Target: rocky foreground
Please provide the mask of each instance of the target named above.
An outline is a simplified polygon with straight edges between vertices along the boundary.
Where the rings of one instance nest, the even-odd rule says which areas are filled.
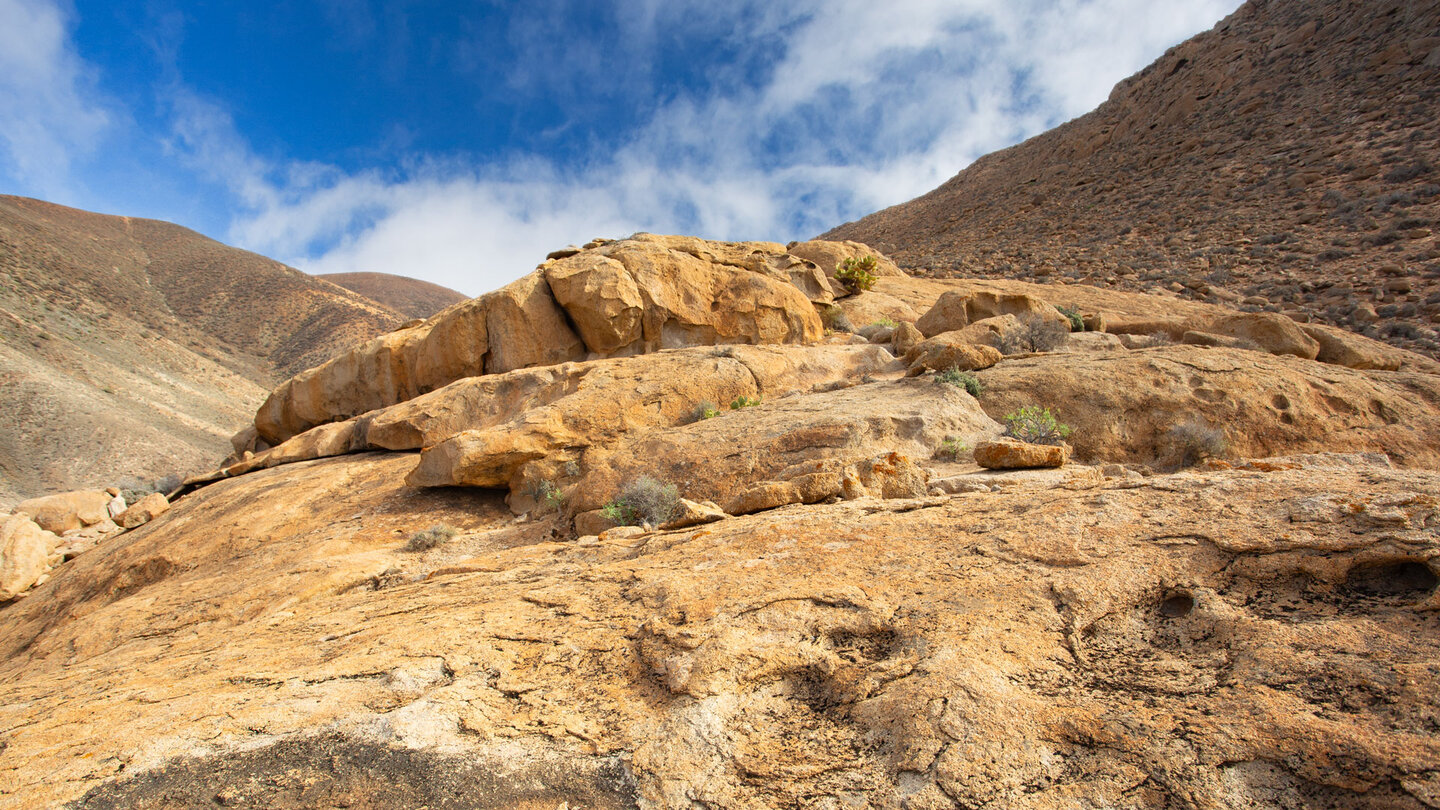
[[[236,442],[236,456],[139,528],[105,537],[0,610],[0,807],[1127,807],[1440,807],[1440,471],[1440,376],[1433,361],[1338,329],[1162,296],[996,281],[910,279],[882,260],[873,289],[857,293],[835,278],[837,263],[869,252],[857,243],[731,244],[645,235],[561,252],[520,282],[379,338],[279,386]],[[1030,404],[1048,408],[1073,430],[1062,445],[999,441],[1009,415]],[[676,486],[680,508],[635,526],[613,507],[644,476]]]

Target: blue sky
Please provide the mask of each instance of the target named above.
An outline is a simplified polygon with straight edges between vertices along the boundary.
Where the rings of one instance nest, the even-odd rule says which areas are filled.
[[[889,0],[793,0],[783,3],[742,0],[545,0],[456,3],[382,0],[301,0],[280,4],[210,0],[0,0],[0,190],[105,212],[170,220],[312,272],[383,271],[423,278],[475,295],[522,275],[555,247],[642,230],[729,239],[797,240],[932,189],[976,158],[1088,111],[1105,99],[1114,83],[1234,10],[1239,0]]]

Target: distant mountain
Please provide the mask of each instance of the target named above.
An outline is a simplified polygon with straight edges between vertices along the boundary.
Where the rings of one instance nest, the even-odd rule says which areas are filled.
[[[314,276],[362,295],[412,319],[424,319],[455,303],[469,299],[466,295],[436,284],[403,276],[372,272],[323,274]]]
[[[835,228],[821,238],[859,240],[886,252],[902,266],[940,276],[990,276],[1090,283],[1134,290],[1168,285],[1187,297],[1275,311],[1349,327],[1434,356],[1440,348],[1435,329],[1440,320],[1440,30],[1440,4],[1429,2],[1326,0],[1250,2],[1209,31],[1175,47],[1138,74],[1121,82],[1097,110],[1011,148],[985,156],[937,189],[919,198]]]
[[[230,247],[171,223],[91,213],[27,198],[0,196],[0,463],[0,504],[47,491],[112,482],[128,476],[148,478],[210,466],[230,450],[228,437],[246,422],[275,382],[325,360],[353,344],[396,327],[403,318],[379,304],[261,256]]]

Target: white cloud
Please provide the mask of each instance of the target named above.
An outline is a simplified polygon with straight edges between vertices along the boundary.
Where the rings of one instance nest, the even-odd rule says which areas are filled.
[[[1156,5],[1147,0],[897,1],[881,5],[865,0],[815,0],[794,4],[633,1],[625,5],[631,58],[646,59],[665,27],[698,25],[742,32],[766,60],[759,85],[734,75],[722,94],[668,101],[628,142],[572,172],[533,156],[482,166],[422,160],[392,173],[369,171],[346,175],[328,167],[267,165],[249,153],[223,112],[191,97],[177,104],[177,140],[196,162],[222,174],[251,209],[231,229],[232,240],[314,272],[379,271],[412,275],[477,295],[526,273],[548,250],[599,235],[620,236],[638,230],[691,233],[714,238],[801,239],[844,221],[927,192],[976,158],[1090,110],[1107,96],[1113,84],[1232,10],[1237,0],[1206,0]],[[592,52],[584,62],[600,81],[608,66]],[[516,74],[515,85],[545,84],[546,78]],[[624,74],[626,84],[647,73],[642,65]]]
[[[55,4],[44,0],[0,0],[0,178],[7,178],[16,190],[57,200],[74,196],[70,167],[75,158],[90,153],[111,120],[92,87],[88,67],[73,51],[68,35],[69,19]]]

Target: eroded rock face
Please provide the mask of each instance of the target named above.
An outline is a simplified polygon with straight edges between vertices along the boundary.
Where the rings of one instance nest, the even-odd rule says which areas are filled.
[[[987,389],[980,401],[990,415],[998,419],[1024,405],[1052,407],[1055,417],[1075,429],[1070,439],[1080,460],[1176,463],[1183,448],[1174,445],[1171,428],[1188,423],[1224,431],[1230,452],[1241,457],[1301,452],[1386,452],[1403,465],[1431,467],[1440,464],[1440,377],[1422,373],[1361,371],[1247,350],[1175,346],[1109,353],[1038,356],[1007,361],[977,374]]]
[[[133,529],[145,524],[169,510],[169,504],[165,495],[155,492],[145,496],[116,517],[115,522],[124,529]]]
[[[98,523],[108,517],[107,507],[112,497],[108,493],[98,490],[78,490],[25,500],[15,507],[15,511],[30,516],[43,530],[59,534]]]
[[[451,307],[420,324],[385,335],[277,387],[256,415],[257,436],[272,446],[313,427],[405,401],[460,379],[590,358],[630,355],[695,345],[814,343],[824,334],[813,303],[827,304],[834,298],[825,275],[815,267],[773,243],[722,243],[688,237],[639,234],[628,239],[608,242],[546,262],[539,270],[497,291]]]
[[[722,409],[737,398],[761,399],[858,377],[883,369],[893,358],[879,346],[862,345],[780,350],[766,347],[729,347],[665,352],[625,361],[601,361],[560,398],[512,414],[506,421],[456,433],[426,448],[408,480],[414,486],[464,485],[524,489],[524,484],[540,478],[561,478],[566,463],[583,461],[583,468],[597,463],[589,456],[632,432],[656,428],[668,432],[699,417],[698,411],[707,402]],[[695,493],[694,499],[716,499],[713,494]],[[539,461],[547,462],[530,471],[526,466]]]
[[[642,474],[675,483],[686,498],[715,501],[745,513],[789,503],[814,503],[834,497],[912,497],[925,494],[924,480],[903,471],[909,460],[876,458],[895,451],[908,458],[927,458],[948,435],[967,439],[998,434],[1001,427],[983,413],[973,398],[955,388],[916,379],[865,384],[829,392],[780,399],[676,428],[631,433],[611,447],[592,449],[584,459],[585,476],[574,488],[572,508],[579,511],[601,507]]]
[[[392,808],[463,795],[458,806],[509,807],[540,801],[578,806],[787,807],[832,797],[883,808],[992,804],[1041,808],[1163,806],[1182,795],[1198,806],[1422,807],[1440,750],[1426,719],[1438,711],[1440,646],[1433,631],[1440,477],[1354,456],[1295,457],[1240,468],[925,498],[792,506],[688,529],[570,543],[549,542],[553,520],[514,524],[497,493],[411,490],[399,484],[409,458],[368,454],[287,466],[212,485],[180,501],[165,520],[75,560],[7,613],[0,632],[5,801],[14,806],[132,806],[145,796],[283,807],[358,800]],[[458,526],[455,539],[427,553],[404,552],[405,536],[440,519]]]
[[[56,550],[61,539],[53,533],[43,529],[25,514],[0,516],[0,604],[16,598],[41,581],[61,559]]]
[[[1068,461],[1071,453],[1069,446],[1034,444],[1003,438],[998,440],[981,442],[974,447],[974,459],[981,467],[1000,470],[1061,467]]]

